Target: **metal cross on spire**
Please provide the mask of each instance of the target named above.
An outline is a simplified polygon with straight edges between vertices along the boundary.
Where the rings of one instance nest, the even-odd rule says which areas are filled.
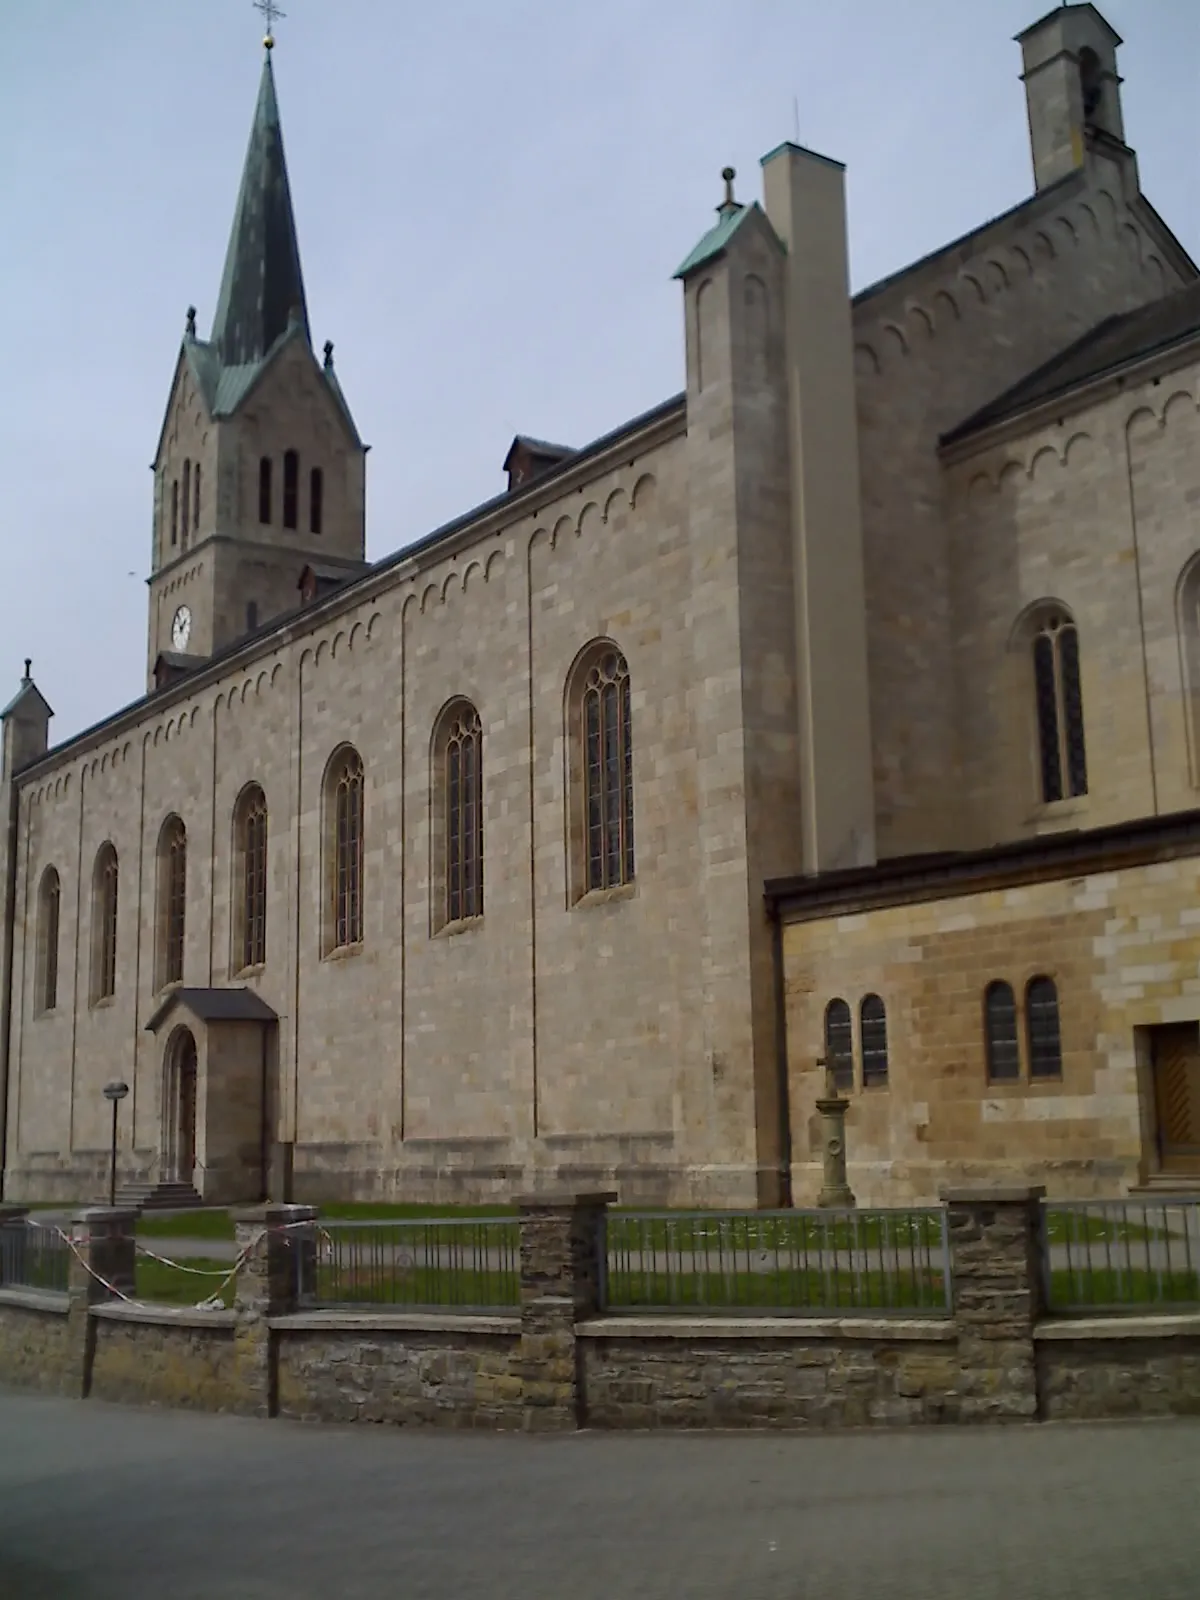
[[[266,35],[264,39],[264,45],[269,50],[274,46],[274,23],[277,18],[285,17],[286,13],[272,0],[253,0],[254,7],[264,16],[266,24]]]

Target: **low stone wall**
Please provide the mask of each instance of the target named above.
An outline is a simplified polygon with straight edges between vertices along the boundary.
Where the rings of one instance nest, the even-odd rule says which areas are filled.
[[[69,1315],[69,1297],[65,1294],[11,1288],[0,1290],[0,1381],[22,1387],[36,1388],[55,1393],[79,1392],[79,1361]]]
[[[232,1312],[196,1311],[164,1306],[132,1306],[108,1304],[90,1310],[94,1326],[88,1393],[100,1399],[212,1411],[241,1410],[246,1408],[235,1357],[236,1318]]]
[[[321,1310],[272,1320],[270,1326],[276,1342],[278,1414],[304,1420],[437,1425],[453,1427],[522,1428],[522,1381],[515,1371],[521,1325],[516,1317],[393,1315]]]
[[[1048,1421],[1200,1414],[1200,1315],[1165,1316],[1058,1320],[1041,1324],[1035,1331],[1041,1413]]]
[[[962,1375],[954,1323],[936,1319],[696,1318],[675,1316],[604,1318],[580,1326],[587,1422],[591,1426],[616,1429],[847,1426],[943,1422],[958,1418]]]

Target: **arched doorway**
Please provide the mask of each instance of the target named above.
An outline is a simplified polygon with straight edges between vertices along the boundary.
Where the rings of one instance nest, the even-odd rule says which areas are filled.
[[[165,1134],[164,1142],[165,1178],[169,1181],[192,1184],[196,1159],[197,1097],[197,1050],[194,1036],[188,1028],[182,1026],[172,1034],[166,1053]]]

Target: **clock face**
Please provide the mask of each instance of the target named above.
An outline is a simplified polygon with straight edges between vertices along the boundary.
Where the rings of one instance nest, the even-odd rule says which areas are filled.
[[[176,650],[183,651],[186,647],[190,637],[192,619],[190,609],[185,605],[181,605],[175,613],[172,624],[172,640]]]

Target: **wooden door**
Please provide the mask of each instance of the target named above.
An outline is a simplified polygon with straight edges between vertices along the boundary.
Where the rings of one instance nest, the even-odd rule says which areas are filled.
[[[1193,1023],[1153,1029],[1153,1064],[1158,1143],[1163,1172],[1200,1173],[1200,1025]]]
[[[180,1114],[180,1130],[178,1146],[180,1155],[178,1177],[179,1181],[189,1183],[193,1181],[196,1156],[197,1073],[194,1056],[191,1061],[181,1064],[179,1092]]]

